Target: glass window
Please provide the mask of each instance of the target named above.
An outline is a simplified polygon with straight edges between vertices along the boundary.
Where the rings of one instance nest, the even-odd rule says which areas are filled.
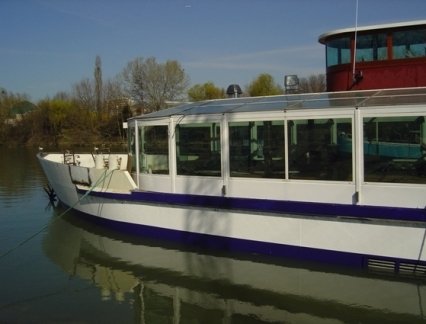
[[[230,173],[232,177],[254,177],[281,178],[285,178],[284,141],[284,121],[257,121],[255,122],[233,122],[229,123],[230,156]]]
[[[131,160],[131,171],[136,171],[136,134],[135,127],[130,127],[129,130],[128,142],[129,152]]]
[[[289,162],[289,179],[332,180],[352,181],[353,176],[352,159],[352,132],[351,119],[347,118],[341,118],[337,119],[310,119],[289,121],[288,130]]]
[[[426,183],[426,129],[425,116],[420,116],[416,117],[396,117],[364,118],[364,171],[365,181],[378,182],[421,183]]]
[[[140,128],[140,135],[139,139],[140,145],[140,170],[142,173],[165,174],[169,174],[169,164],[168,141],[168,126],[145,126]]]
[[[426,29],[421,30],[403,31],[393,32],[393,58],[396,59],[422,57],[426,56]]]
[[[177,141],[176,145],[177,159],[177,175],[192,175],[215,176],[221,176],[221,165],[220,132],[220,125],[217,123],[198,123],[194,124],[183,124],[176,126],[176,135]]]
[[[360,35],[357,37],[356,62],[372,61],[383,60],[387,59],[387,47],[386,34],[380,33],[382,34],[364,35]]]
[[[333,40],[327,43],[326,50],[326,55],[327,67],[342,64],[346,64],[351,62],[351,56],[350,41],[349,37],[344,37],[346,38],[341,38]]]

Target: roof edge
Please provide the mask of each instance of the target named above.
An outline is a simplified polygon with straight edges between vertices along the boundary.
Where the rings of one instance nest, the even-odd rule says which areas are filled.
[[[355,31],[360,32],[371,30],[390,29],[394,28],[409,27],[419,26],[424,25],[426,26],[426,20],[415,20],[411,21],[399,22],[373,25],[363,26],[357,28],[353,27],[338,29],[326,32],[322,34],[318,37],[318,41],[322,44],[324,44],[326,38],[337,35],[341,34],[350,33],[354,33]]]

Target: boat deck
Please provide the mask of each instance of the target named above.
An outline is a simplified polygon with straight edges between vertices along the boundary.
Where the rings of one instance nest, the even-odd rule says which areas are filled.
[[[53,162],[89,168],[106,169],[110,169],[127,170],[130,162],[129,155],[125,153],[77,153],[66,151],[62,153],[43,153],[42,156],[45,160],[48,160]]]

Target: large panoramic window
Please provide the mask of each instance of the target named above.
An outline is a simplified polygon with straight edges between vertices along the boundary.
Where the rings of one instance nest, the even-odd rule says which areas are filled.
[[[331,180],[352,181],[353,177],[352,158],[352,127],[350,118],[341,118],[337,119],[309,119],[289,121],[288,128],[289,164],[289,179],[295,179],[324,180]]]
[[[169,174],[169,164],[168,141],[168,126],[145,126],[140,128],[139,145],[140,143],[140,170],[142,173],[165,174]]]
[[[177,174],[182,175],[221,176],[220,133],[220,127],[219,123],[196,123],[192,124],[183,124],[176,126],[176,141]]]
[[[422,57],[426,56],[426,29],[421,30],[403,31],[393,32],[393,46],[392,51],[394,59],[413,58],[418,57]]]
[[[387,59],[387,40],[386,34],[382,33],[377,34],[367,35],[360,35],[357,37],[356,60],[358,62],[363,62],[372,61],[383,60]]]
[[[376,182],[410,183],[426,183],[426,129],[425,116],[416,116],[412,117],[372,117],[364,118],[364,177],[365,181]]]
[[[278,178],[284,178],[285,174],[284,143],[284,121],[257,121],[255,122],[233,122],[229,123],[230,158],[230,175],[233,177],[255,177]]]
[[[344,37],[327,42],[326,47],[326,55],[327,67],[333,66],[335,65],[346,64],[351,62],[351,58],[350,39],[349,37]]]

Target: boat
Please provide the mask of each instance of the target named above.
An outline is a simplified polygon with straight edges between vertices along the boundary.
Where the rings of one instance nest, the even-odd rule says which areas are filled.
[[[360,271],[334,268],[318,266],[304,267],[297,263],[276,261],[258,256],[248,258],[243,255],[224,253],[209,254],[202,250],[158,240],[153,240],[127,235],[98,226],[93,226],[92,222],[82,219],[80,213],[72,212],[62,217],[52,217],[43,240],[43,250],[48,258],[70,276],[70,280],[82,279],[99,289],[99,298],[104,301],[115,300],[124,305],[131,305],[137,322],[191,322],[207,313],[212,317],[208,321],[218,323],[232,321],[245,322],[280,323],[284,321],[294,323],[315,323],[346,322],[350,319],[365,323],[382,323],[391,320],[402,323],[415,323],[424,321],[426,304],[424,278],[398,275],[376,271]]]
[[[125,154],[96,152],[90,153],[59,153],[39,152],[38,158],[52,190],[63,204],[97,220],[102,225],[148,237],[159,237],[214,249],[231,250],[270,255],[275,257],[297,259],[359,267],[379,267],[398,272],[424,273],[426,269],[426,85],[379,89],[359,89],[364,79],[355,78],[358,85],[350,90],[303,94],[293,92],[280,96],[231,98],[190,103],[131,118],[127,122],[129,151]],[[390,26],[374,27],[372,31],[381,33]],[[407,24],[397,24],[390,29],[398,27],[407,30]],[[426,21],[424,26],[416,22],[413,28],[426,27]],[[419,62],[426,62],[425,57],[418,57]]]

